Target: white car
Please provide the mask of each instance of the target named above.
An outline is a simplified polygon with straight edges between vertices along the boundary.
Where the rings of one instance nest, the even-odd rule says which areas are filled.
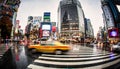
[[[120,51],[120,42],[115,45],[112,45],[113,52],[114,51]]]

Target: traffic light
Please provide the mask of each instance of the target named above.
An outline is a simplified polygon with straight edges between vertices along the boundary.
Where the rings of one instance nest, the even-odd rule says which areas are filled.
[[[109,38],[118,38],[119,37],[118,28],[111,28],[113,29],[109,29],[108,32]]]

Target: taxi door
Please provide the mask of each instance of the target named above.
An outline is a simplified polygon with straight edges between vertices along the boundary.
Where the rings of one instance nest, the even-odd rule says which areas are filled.
[[[54,52],[54,44],[52,43],[47,43],[45,44],[41,44],[40,47],[40,51],[44,53],[50,53]]]

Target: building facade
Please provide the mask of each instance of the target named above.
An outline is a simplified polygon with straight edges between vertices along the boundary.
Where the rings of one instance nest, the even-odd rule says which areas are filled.
[[[30,16],[28,17],[28,21],[25,31],[27,32],[25,32],[28,38],[29,38],[33,39],[33,36],[35,40],[36,38],[37,39],[39,35],[39,33],[40,23],[42,19],[42,17],[40,16]]]
[[[74,37],[84,38],[85,29],[84,26],[85,26],[84,23],[84,13],[80,3],[78,0],[64,0],[60,1],[60,2],[58,10],[58,29],[60,37],[72,38],[71,37],[71,36]]]
[[[120,6],[120,1],[118,0],[101,0],[101,4],[103,5],[101,5],[103,12],[103,17],[104,21],[103,19],[104,23],[105,30],[105,34],[107,38],[107,40],[109,40],[111,42],[119,42],[120,40],[120,17],[119,13],[120,15],[120,10],[118,9]]]
[[[85,18],[85,37],[88,38],[94,38],[94,33],[92,25],[90,19]]]
[[[0,0],[0,32],[1,38],[5,39],[7,35],[9,39],[13,37],[15,35],[14,31],[15,33],[14,29],[15,31],[16,18],[18,9],[21,2],[20,0]]]

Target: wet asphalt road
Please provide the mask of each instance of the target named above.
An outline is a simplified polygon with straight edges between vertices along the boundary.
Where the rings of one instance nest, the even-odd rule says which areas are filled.
[[[17,44],[15,43],[11,44],[8,44],[9,48],[3,55],[0,60],[1,61],[0,64],[0,69],[26,69],[26,68],[33,60],[37,58],[38,54],[34,55],[30,54],[28,51],[26,46]],[[6,44],[2,44],[2,46],[6,46]]]
[[[38,58],[41,54],[40,53],[32,54],[28,51],[26,46],[15,43],[11,44],[8,44],[9,48],[7,52],[5,52],[5,53],[1,59],[0,60],[0,69],[26,69],[29,64],[33,63],[34,60]],[[117,67],[115,66],[120,66],[120,63],[117,64],[110,67],[104,69],[119,69],[120,67],[115,68]],[[74,50],[77,50],[77,45],[76,47],[75,45],[76,49],[75,47]],[[3,44],[4,47],[6,44]]]

